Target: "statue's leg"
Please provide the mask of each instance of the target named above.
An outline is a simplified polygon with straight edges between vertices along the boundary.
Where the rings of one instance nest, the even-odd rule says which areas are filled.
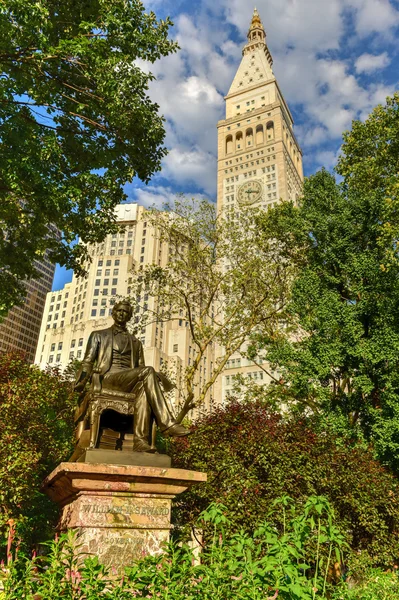
[[[138,396],[135,402],[134,409],[134,419],[133,423],[134,431],[134,440],[145,440],[148,444],[149,438],[151,422],[151,416],[152,412],[149,404],[147,401],[146,396],[144,392],[141,392]]]
[[[143,382],[146,398],[155,416],[158,425],[162,431],[167,429],[175,424],[175,419],[169,408],[159,384],[156,373],[153,367],[141,367],[141,377]]]

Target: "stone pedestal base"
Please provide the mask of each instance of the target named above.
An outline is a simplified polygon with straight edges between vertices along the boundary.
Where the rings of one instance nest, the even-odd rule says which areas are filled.
[[[80,552],[98,556],[101,562],[118,570],[132,563],[147,554],[154,554],[160,551],[163,543],[169,540],[171,503],[173,498],[194,484],[206,481],[206,474],[197,472],[171,468],[79,463],[61,463],[44,481],[42,489],[51,499],[58,503],[62,510],[58,531],[73,529],[78,530],[80,548]]]

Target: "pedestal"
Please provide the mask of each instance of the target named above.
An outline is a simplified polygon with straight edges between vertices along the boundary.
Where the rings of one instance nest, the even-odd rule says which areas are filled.
[[[169,540],[172,499],[193,485],[206,481],[206,474],[187,470],[146,466],[135,466],[81,463],[61,463],[43,482],[42,490],[53,500],[58,503],[62,510],[58,528],[59,532],[74,528],[78,532],[80,551],[85,554],[98,556],[101,563],[114,567],[118,570],[134,562],[147,554],[154,554],[160,551],[163,543]]]

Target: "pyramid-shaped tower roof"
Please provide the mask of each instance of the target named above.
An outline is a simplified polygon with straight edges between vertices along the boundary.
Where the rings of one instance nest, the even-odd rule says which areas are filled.
[[[227,96],[234,94],[249,87],[274,79],[274,74],[272,69],[273,61],[272,57],[266,42],[266,33],[260,15],[255,7],[247,36],[248,40],[242,51],[243,57],[239,68]]]

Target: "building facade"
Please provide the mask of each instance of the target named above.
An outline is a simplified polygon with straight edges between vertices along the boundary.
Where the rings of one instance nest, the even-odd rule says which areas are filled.
[[[23,305],[13,307],[9,312],[7,316],[0,324],[0,352],[4,352],[10,350],[15,350],[23,352],[26,356],[29,362],[34,362],[38,342],[47,293],[51,290],[55,271],[55,266],[45,255],[43,259],[34,263],[40,275],[39,279],[33,279],[27,282],[26,287],[26,297]]]
[[[256,8],[248,32],[248,41],[244,47],[242,60],[226,98],[226,118],[218,123],[218,161],[217,200],[218,212],[237,219],[247,206],[258,206],[266,209],[282,200],[296,200],[301,194],[303,179],[302,154],[293,130],[293,118],[273,72],[273,59],[266,42],[266,33]],[[236,353],[227,363],[227,368],[219,379],[215,396],[223,402],[232,390],[234,383],[234,375],[241,374],[261,384],[269,381],[265,371]]]
[[[165,266],[168,260],[168,245],[160,241],[156,231],[146,220],[146,210],[135,203],[119,205],[116,210],[119,232],[107,236],[104,242],[90,246],[88,251],[93,261],[86,265],[87,278],[79,278],[74,275],[72,281],[58,291],[53,291],[47,295],[35,361],[41,368],[58,365],[64,370],[73,359],[82,360],[89,335],[93,331],[112,326],[112,306],[117,298],[131,297],[131,271],[150,264]],[[144,347],[145,362],[157,370],[166,370],[176,381],[177,387],[170,400],[177,405],[182,401],[182,378],[185,368],[191,364],[193,351],[188,323],[183,317],[166,323],[154,322],[142,328],[140,324],[140,315],[143,310],[152,308],[154,299],[144,292],[133,300],[134,314],[131,324]],[[203,369],[209,372],[212,366],[211,352],[204,359]],[[210,394],[207,403],[211,402]]]

